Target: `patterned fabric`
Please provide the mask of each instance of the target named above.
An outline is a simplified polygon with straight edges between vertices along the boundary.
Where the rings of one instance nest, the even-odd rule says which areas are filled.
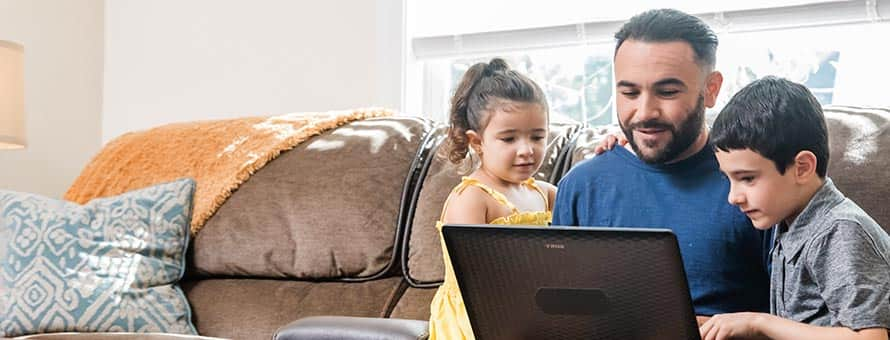
[[[112,197],[94,200],[82,206],[72,203],[34,195],[0,190],[0,318],[0,334],[8,337],[35,333],[58,332],[156,332],[196,334],[187,300],[177,284],[184,271],[195,182],[190,179],[182,179]]]

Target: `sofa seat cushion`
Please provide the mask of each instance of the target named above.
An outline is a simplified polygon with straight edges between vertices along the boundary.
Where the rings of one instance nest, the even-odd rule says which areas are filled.
[[[291,322],[308,316],[329,315],[368,317],[383,317],[395,302],[403,289],[401,277],[390,277],[364,282],[315,282],[265,279],[207,279],[183,282],[183,289],[188,297],[193,309],[195,324],[201,335],[237,339],[271,339],[277,329]]]
[[[389,317],[404,319],[429,320],[430,316],[430,306],[437,289],[436,287],[428,288],[412,288],[407,289],[399,300]]]
[[[190,179],[183,179],[111,197],[93,200],[84,205],[47,198],[37,195],[0,191],[0,313],[0,335],[10,336],[54,332],[158,332],[184,334],[195,334],[188,303],[177,284],[184,272],[188,233],[195,182]]]

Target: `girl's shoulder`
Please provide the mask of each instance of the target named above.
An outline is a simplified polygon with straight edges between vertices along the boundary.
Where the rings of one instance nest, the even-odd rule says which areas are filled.
[[[553,209],[555,199],[556,199],[557,186],[544,181],[532,180],[534,181],[530,181],[542,191],[545,195],[546,193],[547,199],[548,211]]]
[[[556,193],[557,188],[555,185],[548,183],[548,182],[535,180],[534,183],[536,185],[545,192],[551,193],[550,192]]]
[[[458,186],[450,194],[447,200],[443,221],[447,221],[451,223],[472,224],[483,224],[487,222],[486,219],[487,213],[491,199],[489,194],[481,187],[474,185]]]

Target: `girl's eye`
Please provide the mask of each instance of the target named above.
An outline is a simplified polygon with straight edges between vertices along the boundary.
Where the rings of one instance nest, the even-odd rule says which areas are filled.
[[[545,139],[545,137],[543,136],[532,136],[532,140],[535,141],[540,141]]]
[[[513,137],[504,137],[506,138],[501,138],[501,141],[509,143],[513,142],[516,139]]]

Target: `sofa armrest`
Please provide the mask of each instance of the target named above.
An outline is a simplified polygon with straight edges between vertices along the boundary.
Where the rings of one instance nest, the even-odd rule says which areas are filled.
[[[279,340],[300,340],[304,339],[327,340],[339,339],[350,340],[375,340],[379,339],[408,340],[424,340],[428,338],[428,322],[420,320],[377,318],[333,316],[317,316],[304,318],[293,322],[277,330],[274,339]]]

